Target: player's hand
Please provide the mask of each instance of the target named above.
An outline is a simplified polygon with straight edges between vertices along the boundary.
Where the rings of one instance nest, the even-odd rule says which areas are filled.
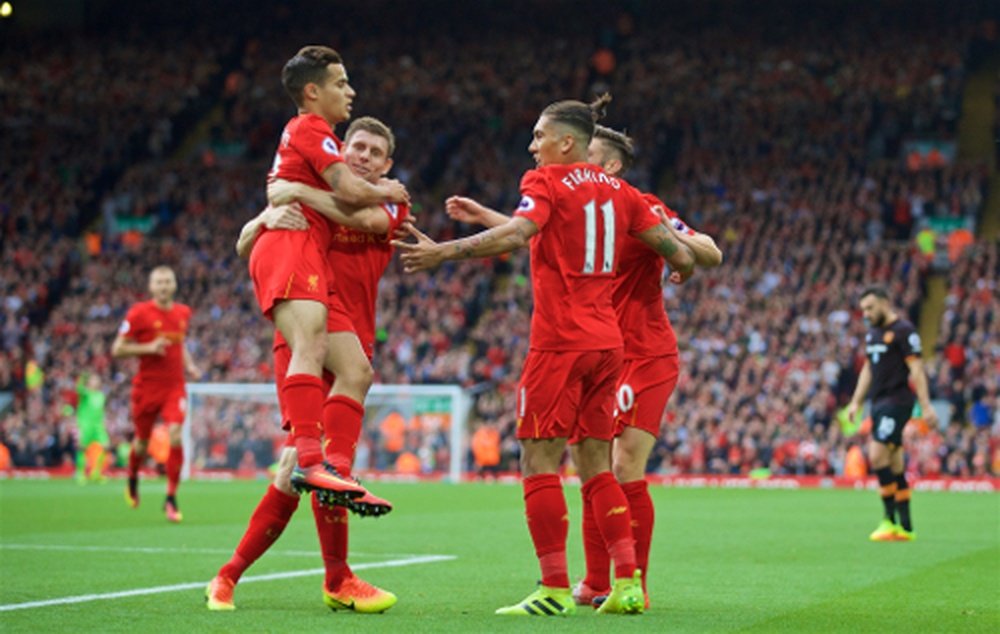
[[[162,336],[159,336],[149,343],[149,354],[160,356],[164,356],[166,352],[166,348],[171,343],[168,339]]]
[[[274,206],[286,205],[292,203],[299,197],[301,184],[289,181],[279,179],[268,183],[267,189],[267,197],[270,204]]]
[[[461,222],[472,224],[482,224],[482,208],[478,203],[470,198],[461,196],[451,196],[446,200],[445,209],[448,216],[452,219]]]
[[[695,266],[693,263],[685,269],[680,269],[672,271],[668,279],[672,284],[682,284],[692,277],[695,271]]]
[[[405,204],[410,205],[410,196],[404,184],[396,179],[391,179],[383,177],[379,181],[378,186],[388,202]]]
[[[851,401],[847,407],[847,414],[848,420],[854,423],[858,414],[860,406],[857,402]]]
[[[922,416],[929,429],[937,429],[939,424],[939,418],[935,410],[932,405],[928,403],[927,406],[921,405],[921,410]]]
[[[407,222],[400,226],[400,230],[413,237],[418,241],[413,243],[395,239],[390,243],[401,251],[401,259],[406,273],[413,273],[438,267],[443,260],[436,243],[410,223]]]
[[[262,219],[266,228],[270,230],[306,230],[310,227],[308,221],[301,210],[301,206],[294,202],[287,205],[273,206],[269,206],[262,215]]]
[[[192,364],[186,368],[189,376],[192,380],[198,381],[202,379],[203,373],[201,369],[197,366]]]

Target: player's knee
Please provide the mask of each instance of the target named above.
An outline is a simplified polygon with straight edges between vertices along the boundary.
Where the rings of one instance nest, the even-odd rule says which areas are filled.
[[[359,395],[366,395],[372,384],[374,379],[374,371],[369,363],[354,365],[348,371],[336,374],[338,383],[342,381],[344,385],[349,391]]]
[[[169,427],[168,436],[170,445],[175,447],[181,445],[182,441],[182,430],[181,425],[170,425]]]

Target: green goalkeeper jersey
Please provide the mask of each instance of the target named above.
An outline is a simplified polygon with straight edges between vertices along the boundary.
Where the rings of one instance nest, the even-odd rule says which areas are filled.
[[[76,415],[78,424],[81,430],[93,430],[102,429],[104,424],[104,413],[106,397],[102,391],[89,389],[83,386],[78,386],[78,396],[79,396]]]

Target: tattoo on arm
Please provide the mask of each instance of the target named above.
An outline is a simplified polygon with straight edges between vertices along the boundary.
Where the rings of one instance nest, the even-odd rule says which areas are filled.
[[[667,229],[660,227],[656,235],[657,244],[656,249],[659,253],[667,257],[673,256],[678,251],[678,246]]]
[[[519,223],[509,228],[506,224],[454,242],[451,249],[450,259],[465,259],[497,255],[515,250],[527,243],[528,237],[523,227]]]

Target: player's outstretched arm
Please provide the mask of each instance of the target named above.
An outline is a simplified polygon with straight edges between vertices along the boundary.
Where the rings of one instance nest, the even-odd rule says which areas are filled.
[[[134,342],[126,338],[122,333],[116,336],[112,346],[112,356],[116,358],[121,358],[133,356],[152,355],[163,356],[169,343],[169,340],[161,336],[149,342],[143,343]]]
[[[687,280],[694,273],[695,259],[692,250],[685,244],[676,240],[670,229],[662,224],[658,224],[634,236],[658,253],[666,260],[674,272],[678,273],[681,281]]]
[[[377,184],[373,184],[354,174],[344,162],[338,162],[331,165],[323,172],[323,176],[333,191],[333,197],[356,209],[344,209],[350,212],[359,209],[384,203],[391,203],[410,204],[409,195],[404,185],[396,179],[381,178]]]
[[[322,190],[297,182],[277,180],[268,184],[268,197],[271,204],[283,204],[298,201],[312,208],[333,222],[365,232],[380,234],[388,233],[390,227],[389,218],[384,210],[377,205],[356,209],[340,202],[328,191]]]
[[[402,224],[401,229],[418,240],[413,243],[393,239],[392,244],[400,250],[402,262],[407,273],[411,273],[435,268],[445,261],[488,257],[513,251],[527,245],[530,238],[539,231],[535,223],[525,218],[515,217],[504,224],[465,238],[441,243],[436,243],[409,223]]]
[[[870,362],[866,360],[859,375],[858,381],[853,395],[847,409],[848,416],[851,421],[855,420],[857,414],[860,410],[864,399],[868,392],[871,382],[871,373]]]
[[[938,418],[936,412],[933,408],[930,398],[928,381],[923,362],[919,357],[915,355],[907,358],[907,363],[909,371],[916,394],[922,410],[922,417],[930,428],[937,428]]]
[[[454,220],[471,224],[478,224],[490,228],[502,225],[510,220],[509,216],[485,206],[471,198],[460,196],[451,196],[446,201],[446,213]]]
[[[242,258],[248,257],[259,234],[261,228],[293,230],[305,230],[309,228],[308,222],[297,203],[273,207],[269,206],[260,212],[257,216],[246,223],[242,228],[236,244],[236,252]]]

